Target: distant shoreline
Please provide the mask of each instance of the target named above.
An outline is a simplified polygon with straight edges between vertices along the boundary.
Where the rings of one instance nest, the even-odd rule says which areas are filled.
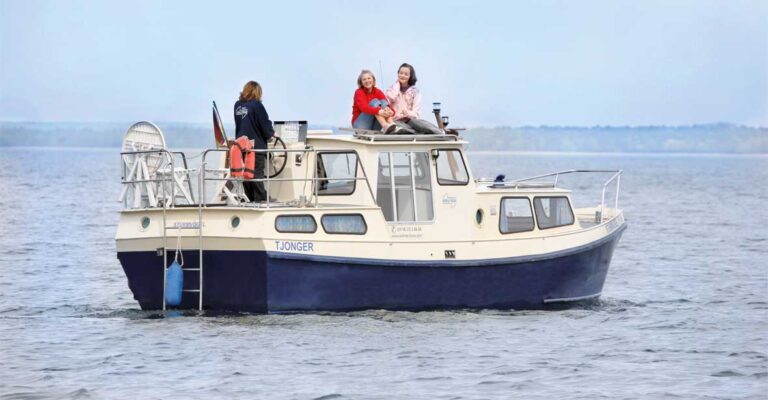
[[[467,150],[467,155],[488,155],[511,156],[517,155],[522,156],[541,156],[546,157],[550,156],[581,157],[591,156],[630,157],[718,157],[741,158],[768,158],[768,152],[762,153],[687,153],[665,152],[654,153],[608,152],[579,152],[557,151],[529,151],[507,150],[498,151],[488,150]],[[48,151],[79,151],[102,152],[111,152],[118,153],[122,149],[119,147],[107,147],[45,146],[0,146],[0,152],[5,151],[21,151],[25,150]],[[195,152],[203,152],[206,148],[176,148],[173,150],[189,152],[188,155],[195,155]]]
[[[768,128],[719,123],[711,124],[679,126],[661,126],[613,127],[609,126],[577,127],[529,126],[519,127],[471,128],[461,132],[463,137],[469,141],[468,151],[505,152],[523,152],[527,154],[559,153],[604,154],[768,154]],[[117,123],[42,123],[0,122],[0,147],[107,148],[120,148],[125,130],[131,124]],[[207,148],[214,145],[212,127],[207,124],[175,123],[159,123],[158,126],[164,131],[169,148]],[[333,127],[325,126],[311,126],[310,129],[327,129]],[[226,131],[232,133],[232,126]]]

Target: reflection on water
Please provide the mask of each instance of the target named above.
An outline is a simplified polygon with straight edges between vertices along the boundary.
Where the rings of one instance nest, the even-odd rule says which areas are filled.
[[[616,252],[601,300],[574,309],[551,311],[356,312],[273,315],[197,312],[144,312],[137,308],[115,255],[114,236],[119,207],[119,159],[116,150],[0,149],[0,332],[0,395],[4,398],[353,398],[584,398],[761,398],[768,389],[768,267],[766,263],[768,180],[767,156],[645,156],[469,153],[474,176],[522,177],[563,169],[623,169],[620,203],[630,224]],[[576,204],[600,201],[601,178],[563,178],[564,186],[589,188],[597,193],[579,193]]]

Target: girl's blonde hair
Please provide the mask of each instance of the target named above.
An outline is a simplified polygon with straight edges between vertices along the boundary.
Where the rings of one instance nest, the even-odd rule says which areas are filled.
[[[239,101],[261,100],[262,94],[262,87],[255,81],[250,81],[245,84],[241,93],[240,92]]]

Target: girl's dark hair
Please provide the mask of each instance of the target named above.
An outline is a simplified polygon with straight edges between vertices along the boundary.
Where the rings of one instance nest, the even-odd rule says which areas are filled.
[[[398,69],[398,73],[400,71],[399,70],[405,67],[409,69],[410,71],[410,77],[408,83],[409,86],[412,86],[416,84],[417,80],[415,70],[413,66],[407,63],[403,63]]]

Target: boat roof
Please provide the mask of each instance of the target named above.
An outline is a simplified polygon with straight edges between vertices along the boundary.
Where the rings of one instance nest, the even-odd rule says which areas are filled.
[[[331,131],[308,131],[307,142],[311,141],[326,140],[338,143],[345,143],[361,145],[399,145],[430,144],[441,143],[453,145],[464,145],[468,143],[459,136],[451,135],[415,135],[411,134],[399,135],[388,135],[381,133],[373,133],[374,131],[367,131],[363,133],[349,129],[341,128],[342,131],[353,131],[349,134],[335,134]]]

